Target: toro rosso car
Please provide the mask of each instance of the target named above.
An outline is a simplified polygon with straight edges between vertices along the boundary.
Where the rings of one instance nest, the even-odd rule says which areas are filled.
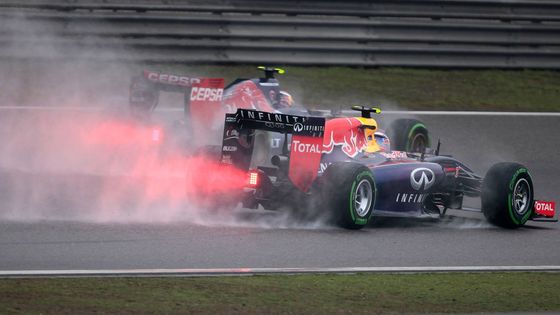
[[[197,77],[149,71],[143,71],[142,75],[133,77],[130,87],[129,103],[130,111],[137,120],[150,123],[151,114],[158,104],[160,92],[168,92],[181,93],[183,97],[184,119],[175,123],[184,126],[189,138],[186,142],[195,147],[208,143],[209,139],[217,145],[220,141],[220,137],[223,126],[223,118],[225,113],[234,113],[239,108],[250,109],[268,112],[297,113],[304,113],[305,109],[295,106],[290,94],[280,89],[279,81],[274,76],[285,72],[281,68],[259,67],[264,73],[264,77],[251,79],[239,78],[224,87],[224,78]],[[275,140],[277,144],[279,140]]]
[[[490,168],[484,178],[476,174],[467,166],[453,157],[439,155],[439,142],[435,150],[426,149],[429,141],[426,127],[418,120],[398,119],[392,127],[393,143],[379,127],[371,114],[380,113],[380,109],[353,107],[362,114],[357,117],[339,117],[333,118],[292,115],[248,109],[239,109],[234,113],[226,114],[223,135],[221,162],[247,171],[249,175],[248,185],[241,194],[243,205],[249,208],[261,207],[272,210],[287,209],[304,218],[314,218],[324,216],[341,227],[352,229],[361,229],[377,216],[409,217],[444,216],[447,209],[463,209],[463,197],[481,197],[481,210],[489,222],[502,227],[513,228],[523,226],[528,220],[554,221],[555,203],[535,200],[533,183],[527,167],[517,163],[499,163]],[[278,153],[272,155],[269,162],[260,158],[258,135],[263,132],[271,132],[282,135],[281,147]]]

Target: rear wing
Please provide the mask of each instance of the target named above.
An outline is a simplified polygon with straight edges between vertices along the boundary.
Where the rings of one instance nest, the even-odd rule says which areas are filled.
[[[190,76],[173,74],[156,72],[152,71],[144,70],[142,74],[142,77],[151,82],[160,86],[161,90],[162,89],[173,91],[180,91],[185,88],[191,87],[201,82],[203,78]]]
[[[185,118],[190,122],[188,125],[193,131],[195,139],[204,137],[204,133],[208,128],[221,122],[222,116],[225,111],[222,101],[224,90],[224,78],[219,78],[197,77],[148,71],[143,71],[142,75],[133,77],[130,87],[129,102],[132,112],[141,117],[147,117],[157,106],[159,102],[159,91],[182,93],[184,101],[183,105]]]
[[[192,77],[181,75],[162,73],[144,70],[141,75],[132,77],[129,93],[129,103],[131,108],[152,111],[157,105],[159,101],[159,92],[162,91],[182,93],[188,93],[194,85],[200,84],[203,78]]]
[[[232,164],[241,169],[248,170],[250,165],[254,142],[253,135],[255,130],[262,130],[287,134],[292,134],[289,156],[289,166],[288,177],[297,188],[305,192],[309,189],[317,175],[323,149],[323,140],[325,124],[325,118],[321,117],[300,116],[266,112],[244,109],[238,109],[235,114],[226,114],[224,126],[221,163]]]

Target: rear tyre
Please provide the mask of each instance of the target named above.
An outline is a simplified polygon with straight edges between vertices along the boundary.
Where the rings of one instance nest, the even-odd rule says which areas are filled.
[[[397,119],[391,123],[388,133],[391,141],[391,149],[394,150],[418,153],[422,153],[430,144],[428,130],[424,123],[415,119]]]
[[[360,229],[367,225],[371,218],[375,203],[376,195],[376,188],[374,178],[372,172],[365,166],[361,164],[348,162],[332,163],[325,172],[322,178],[322,192],[323,210],[327,212],[331,220],[337,225],[344,228],[353,229]]]
[[[496,164],[490,168],[485,177],[482,184],[481,200],[482,202],[482,211],[489,222],[500,227],[511,228],[516,228],[524,225],[532,214],[532,210],[534,198],[534,193],[532,179],[526,167],[520,164],[506,162]]]

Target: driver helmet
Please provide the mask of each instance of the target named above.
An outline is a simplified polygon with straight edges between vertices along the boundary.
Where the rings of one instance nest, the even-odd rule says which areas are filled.
[[[377,122],[372,118],[368,118],[360,117],[356,119],[359,119],[362,124],[361,128],[363,129],[366,145],[365,152],[370,153],[376,152],[381,150],[376,138],[375,134],[377,130]]]
[[[280,108],[291,108],[294,104],[293,98],[292,97],[288,92],[284,91],[280,91],[278,95],[278,103],[277,107]]]

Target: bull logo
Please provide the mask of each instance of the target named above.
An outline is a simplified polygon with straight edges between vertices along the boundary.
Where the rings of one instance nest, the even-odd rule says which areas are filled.
[[[340,118],[328,121],[325,127],[325,134],[323,148],[323,153],[329,153],[333,152],[335,146],[341,146],[342,151],[348,156],[353,158],[366,148],[367,145],[363,131],[359,127],[361,126],[361,122],[355,118]]]
[[[435,182],[435,176],[434,172],[430,169],[426,168],[417,168],[411,172],[410,178],[410,182],[413,189],[418,191],[422,189],[427,190],[432,187]]]

